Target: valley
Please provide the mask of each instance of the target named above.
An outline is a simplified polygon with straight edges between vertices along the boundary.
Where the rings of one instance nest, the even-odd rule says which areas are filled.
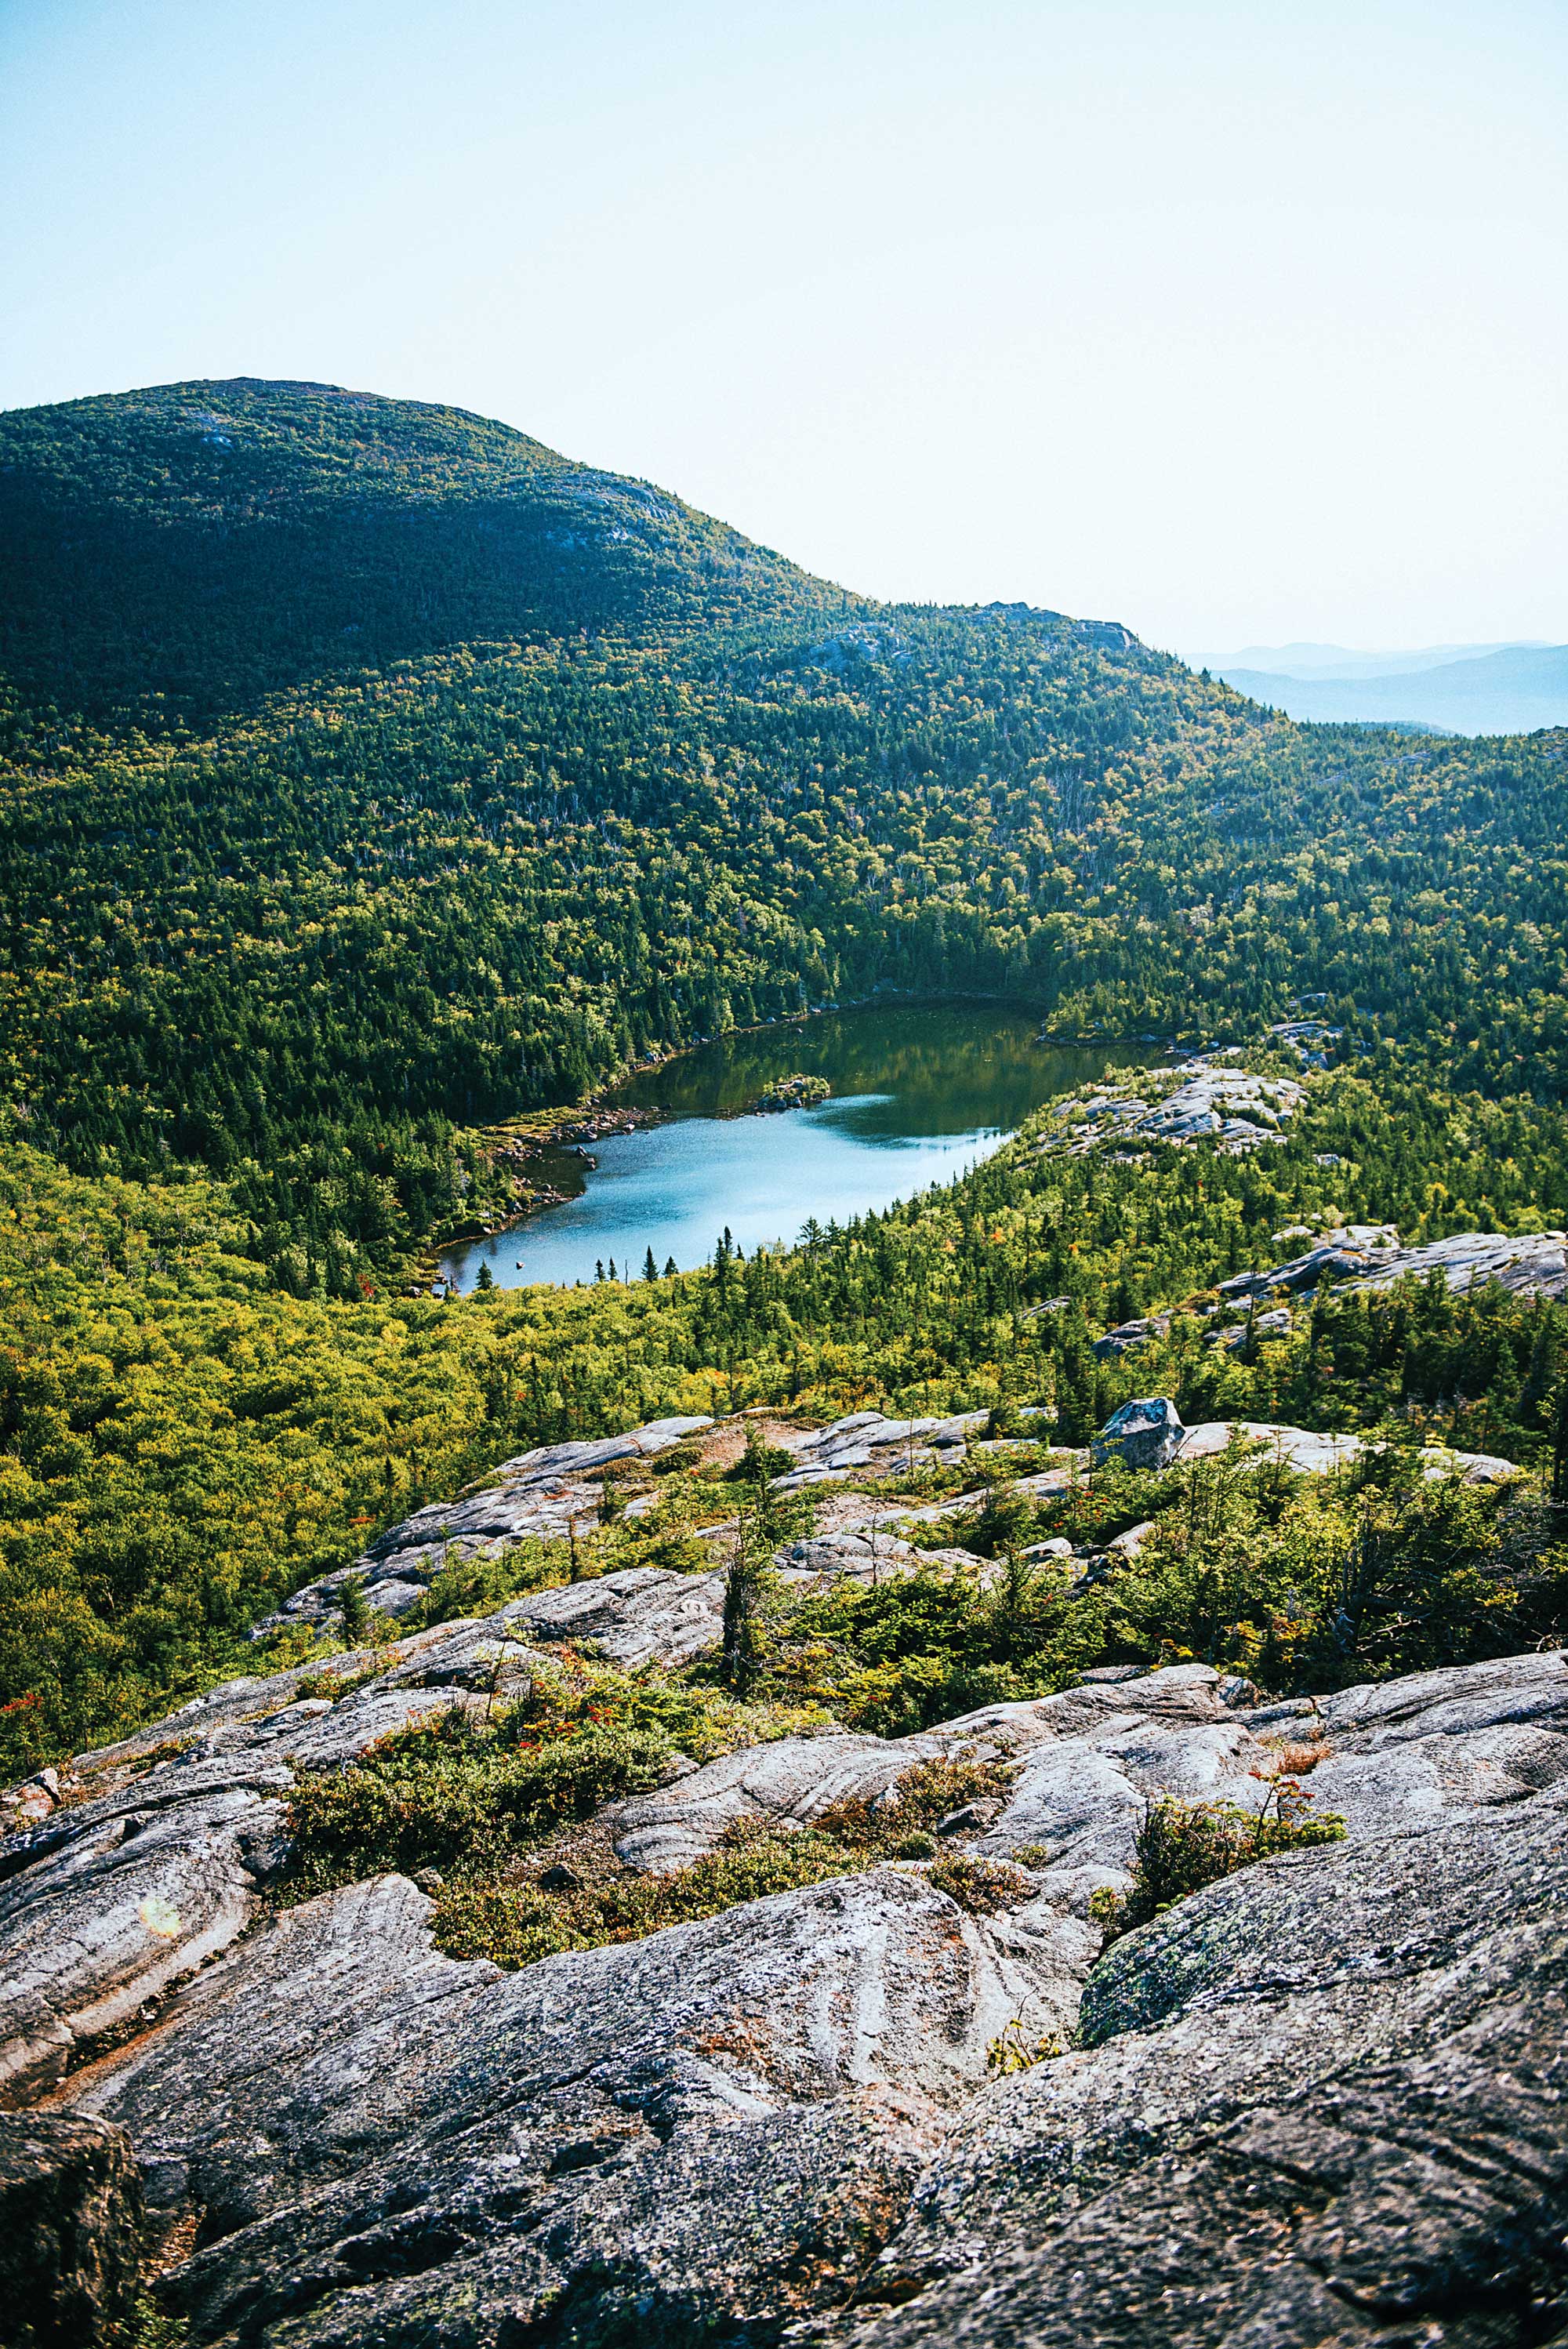
[[[0,415],[0,2200],[29,2339],[86,2349],[910,2349],[925,2344],[1492,2349],[1563,2332],[1562,1811],[1568,1762],[1568,739],[1559,728],[1477,741],[1291,720],[1100,621],[1017,604],[892,605],[814,576],[676,498],[463,411],[300,382],[190,382]]]

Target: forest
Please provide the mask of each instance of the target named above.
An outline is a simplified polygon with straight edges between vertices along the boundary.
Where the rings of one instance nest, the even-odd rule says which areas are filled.
[[[1205,1345],[1194,1300],[1301,1217],[1397,1220],[1407,1238],[1562,1224],[1568,1197],[1568,736],[1474,742],[1293,724],[1105,624],[1020,606],[891,607],[824,583],[646,484],[593,471],[484,419],[317,385],[188,384],[0,417],[0,1734],[16,1768],[113,1732],[253,1657],[247,1629],[290,1588],[354,1556],[369,1533],[529,1444],[682,1411],[1046,1406],[1062,1441],[1080,1442],[1130,1392],[1169,1392],[1185,1413],[1402,1429],[1550,1466],[1565,1371],[1563,1309],[1442,1292],[1329,1300],[1286,1340],[1225,1353]],[[636,1060],[878,988],[1027,1005],[1051,1033],[1251,1044],[1309,1000],[1343,1038],[1286,1143],[1255,1160],[1156,1149],[1140,1167],[1037,1156],[1028,1134],[965,1183],[777,1254],[734,1251],[676,1278],[438,1303],[407,1293],[418,1245],[508,1195],[485,1128],[583,1097]],[[1092,1351],[1101,1329],[1156,1305],[1175,1311],[1169,1338],[1118,1363]]]
[[[258,1257],[298,1290],[351,1297],[493,1182],[476,1129],[533,1106],[576,1099],[628,1063],[716,1032],[884,988],[1023,1002],[1057,1033],[1249,1038],[1314,995],[1358,1045],[1384,1044],[1459,1086],[1554,1102],[1568,1089],[1563,735],[1473,744],[1292,725],[1106,626],[1010,606],[937,612],[851,599],[641,485],[588,472],[477,419],[296,387],[201,385],[0,418],[1,647],[10,685],[0,727],[3,1088],[36,1143],[74,1169],[149,1176],[193,1162],[234,1183]]]
[[[1058,1442],[1080,1444],[1130,1394],[1169,1392],[1190,1423],[1220,1416],[1388,1432],[1401,1447],[1425,1438],[1552,1469],[1568,1391],[1568,1308],[1485,1290],[1328,1296],[1284,1338],[1233,1351],[1212,1346],[1201,1311],[1218,1278],[1278,1260],[1273,1233],[1302,1221],[1397,1219],[1411,1240],[1471,1228],[1537,1229],[1568,1193],[1568,1114],[1439,1093],[1388,1072],[1319,1079],[1286,1143],[1251,1159],[1162,1147],[1140,1166],[1039,1154],[1033,1128],[967,1178],[841,1229],[810,1227],[797,1248],[744,1257],[719,1236],[710,1265],[673,1278],[481,1294],[463,1300],[295,1299],[243,1250],[248,1224],[224,1185],[201,1174],[160,1185],[76,1175],[15,1139],[5,1154],[0,1246],[0,1733],[15,1767],[124,1728],[227,1671],[253,1669],[248,1627],[298,1583],[351,1560],[376,1529],[466,1485],[529,1444],[614,1431],[662,1414],[729,1412],[764,1403],[815,1420],[873,1404],[918,1413],[1043,1405]],[[1175,1308],[1169,1336],[1119,1360],[1096,1357],[1092,1334],[1157,1304]]]

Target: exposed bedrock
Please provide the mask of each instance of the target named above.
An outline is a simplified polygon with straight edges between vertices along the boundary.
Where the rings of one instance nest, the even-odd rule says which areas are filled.
[[[142,2201],[140,2178],[124,2132],[81,2115],[0,2115],[0,2339],[15,2349],[113,2349],[134,2315],[141,2272]]]
[[[0,2079],[16,2127],[85,2131],[61,2162],[134,2161],[154,2234],[184,2260],[165,2284],[201,2349],[669,2349],[790,2341],[865,2349],[1061,2343],[1063,2349],[1490,2349],[1568,2341],[1568,2106],[1563,2006],[1568,1947],[1568,1662],[1545,1651],[1279,1702],[1202,1664],[1107,1670],[1050,1697],[990,1706],[898,1741],[841,1729],[745,1748],[609,1807],[594,1832],[633,1869],[665,1875],[712,1854],[738,1823],[799,1831],[847,1801],[896,1816],[906,1775],[928,1762],[994,1764],[995,1793],[940,1820],[941,1857],[903,1857],[631,1940],[503,1971],[435,1947],[429,1901],[401,1876],[381,1876],[277,1911],[289,1793],[299,1771],[337,1766],[430,1713],[510,1700],[578,1642],[627,1667],[681,1663],[718,1638],[723,1576],[640,1568],[515,1599],[491,1615],[218,1689],[135,1736],[27,1781],[0,1846]],[[1266,1859],[1165,1909],[1103,1953],[1099,1893],[1127,1889],[1148,1806],[1167,1799],[1260,1809],[1283,1775],[1345,1822],[1344,1840]],[[820,1530],[779,1555],[787,1583],[910,1571],[921,1555],[892,1537],[886,1503],[834,1495]],[[820,1469],[979,1430],[859,1415],[796,1449]],[[1264,1430],[1296,1465],[1333,1472],[1346,1440]],[[953,1857],[1009,1869],[1000,1907],[976,1890]],[[1181,1433],[1177,1465],[1230,1442],[1220,1425]],[[1508,1464],[1447,1459],[1449,1473],[1509,1473]]]
[[[1282,1856],[1196,1895],[1117,1946],[1089,1980],[1080,2049],[979,2094],[920,2183],[909,2219],[860,2297],[907,2303],[848,2329],[860,2349],[946,2344],[1259,2349],[1495,2348],[1557,2340],[1568,2315],[1568,2066],[1564,1999],[1568,1937],[1562,1787],[1504,1806],[1453,1814],[1420,1829]]]
[[[915,1873],[885,1869],[773,1898],[631,1944],[545,1961],[510,1977],[431,1951],[422,1896],[396,1876],[318,1899],[274,1922],[191,1988],[154,2036],[81,2100],[131,2130],[160,2211],[202,2207],[207,2242],[181,2273],[177,2291],[200,2342],[412,2344],[576,2337],[564,2329],[647,2311],[651,2338],[680,2338],[696,2314],[776,2331],[789,2317],[841,2303],[886,2240],[960,2099],[985,2077],[987,2044],[1020,2010],[1050,2020],[1057,1961],[1024,1930],[996,1935]]]
[[[1568,1665],[1545,1653],[1273,1705],[1194,1665],[981,1712],[903,1742],[832,1734],[751,1749],[618,1808],[612,1831],[655,1868],[704,1851],[736,1816],[802,1824],[845,1796],[891,1799],[914,1761],[990,1755],[1015,1773],[1001,1815],[975,1820],[961,1848],[1023,1865],[1017,1901],[998,1916],[969,1915],[922,1863],[889,1864],[612,1947],[546,1959],[513,1975],[434,1949],[424,1896],[396,1876],[335,1891],[262,1923],[173,1993],[129,2044],[72,2077],[73,2106],[129,2131],[158,2225],[201,2214],[199,2247],[169,2284],[200,2343],[258,2349],[501,2349],[501,2344],[779,2340],[789,2327],[874,2349],[923,2341],[1223,2344],[1547,2342],[1559,2325],[1568,2157],[1562,2001],[1567,1943]],[[1173,1907],[1100,1958],[1092,1891],[1125,1884],[1144,1804],[1162,1794],[1252,1803],[1285,1759],[1347,1824],[1345,1842],[1269,1859]],[[1016,2077],[987,2080],[987,2050],[1009,2028],[1024,2045],[1071,2045]]]

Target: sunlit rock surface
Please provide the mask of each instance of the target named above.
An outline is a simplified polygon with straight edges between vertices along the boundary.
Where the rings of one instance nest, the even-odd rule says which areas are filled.
[[[995,1764],[1004,1791],[944,1824],[939,1858],[913,1857],[511,1974],[437,1950],[423,1893],[387,1875],[274,1913],[295,1774],[336,1765],[449,1705],[482,1713],[574,1643],[631,1668],[684,1662],[720,1636],[723,1528],[710,1573],[630,1568],[315,1665],[235,1680],[139,1734],[17,1788],[0,1856],[0,2094],[126,2129],[156,2230],[200,2230],[170,2285],[198,2349],[362,2349],[657,2342],[1025,2343],[1479,2348],[1554,2337],[1568,2221],[1563,2013],[1568,1664],[1553,1651],[1278,1703],[1202,1664],[1104,1671],[1052,1697],[990,1706],[902,1740],[836,1729],[732,1753],[607,1808],[594,1830],[632,1868],[663,1875],[710,1854],[738,1821],[799,1832],[846,1800],[896,1816],[904,1775],[926,1761]],[[1217,1800],[1256,1810],[1283,1772],[1346,1823],[1344,1842],[1285,1853],[1177,1904],[1100,1958],[1095,1894],[1125,1888],[1150,1803]],[[791,1445],[830,1485],[815,1532],[779,1552],[779,1574],[799,1591],[912,1571],[925,1559],[897,1530],[976,1506],[975,1495],[914,1506],[844,1491],[848,1451],[882,1464],[984,1440],[982,1421],[903,1423],[863,1413]],[[1331,1475],[1354,1462],[1358,1440],[1280,1427],[1179,1424],[1170,1474],[1253,1442],[1254,1464]],[[511,1481],[557,1506],[562,1482],[679,1439],[666,1423],[573,1464],[536,1459]],[[954,1857],[1011,1870],[1001,1907],[972,1914],[942,1870]],[[387,1560],[431,1553],[428,1511],[377,1545]],[[1428,1474],[1514,1475],[1510,1463],[1433,1453]],[[1019,1481],[1047,1495],[1083,1472],[1070,1455]],[[477,1502],[473,1538],[509,1542],[489,1492]],[[998,2047],[1039,2058],[1016,2076],[992,2076]],[[951,1550],[934,1557],[985,1576],[995,1564]],[[1122,1558],[1158,1532],[1158,1516],[1121,1539]]]

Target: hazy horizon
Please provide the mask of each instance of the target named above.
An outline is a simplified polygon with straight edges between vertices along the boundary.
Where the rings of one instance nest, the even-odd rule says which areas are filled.
[[[899,601],[1016,600],[1114,620],[1198,663],[1233,647],[1492,646],[1568,641],[1559,554],[1568,514],[1559,395],[1568,348],[1563,108],[1568,93],[1568,18],[1534,0],[1500,18],[1476,5],[1332,4],[1265,21],[1243,5],[882,5],[593,7],[284,0],[264,17],[196,16],[169,0],[57,0],[48,11],[0,17],[7,238],[0,405],[15,407],[203,375],[304,378],[478,409],[591,462],[653,480],[830,578]]]

